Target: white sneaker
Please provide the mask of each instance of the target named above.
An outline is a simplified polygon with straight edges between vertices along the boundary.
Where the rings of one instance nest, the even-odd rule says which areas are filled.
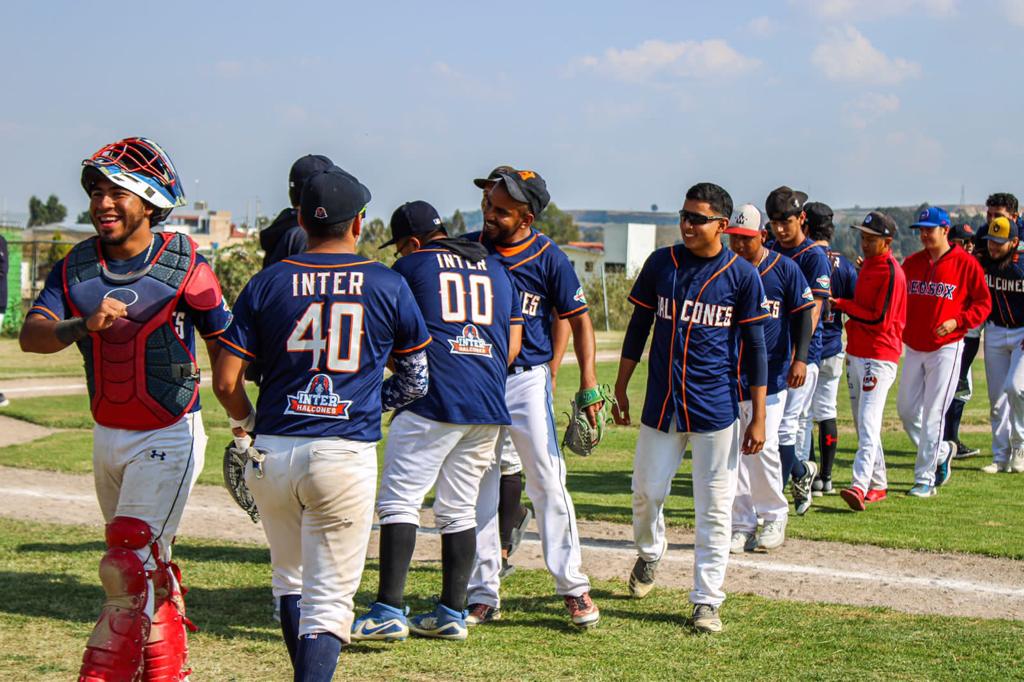
[[[739,554],[745,551],[750,551],[756,544],[755,532],[741,531],[733,531],[731,538],[730,553]]]
[[[1024,473],[1024,449],[1017,449],[1012,452],[1004,470],[1013,473]]]
[[[992,474],[1009,471],[1009,464],[1006,462],[993,462],[981,468],[980,471],[987,474]]]
[[[786,519],[765,521],[758,538],[755,549],[765,551],[778,548],[784,543],[785,539]]]

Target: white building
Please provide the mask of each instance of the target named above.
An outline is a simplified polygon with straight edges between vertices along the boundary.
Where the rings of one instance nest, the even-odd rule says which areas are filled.
[[[630,277],[636,276],[646,259],[656,249],[656,228],[654,224],[630,223],[626,224],[607,224],[603,226],[603,242],[571,242],[561,248],[569,257],[577,274],[581,281],[600,274],[603,270],[607,273],[623,273]]]

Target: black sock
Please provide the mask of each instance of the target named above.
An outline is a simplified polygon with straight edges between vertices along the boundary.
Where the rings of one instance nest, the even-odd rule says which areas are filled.
[[[951,402],[945,414],[944,429],[944,440],[959,441],[959,429],[965,404],[965,401],[954,398]]]
[[[330,682],[333,678],[342,646],[341,640],[331,633],[320,632],[300,637],[294,668],[294,682]]]
[[[286,595],[279,598],[280,610],[281,628],[290,659],[294,667],[297,652],[300,612],[298,604],[301,595]]]
[[[809,452],[808,461],[817,462],[816,453],[813,436],[813,428],[808,432],[809,444],[808,443]]]
[[[469,578],[472,571],[476,553],[476,527],[459,532],[442,535],[442,579],[443,583],[440,603],[449,608],[456,611],[461,611],[465,608]]]
[[[835,418],[825,420],[819,423],[819,447],[821,454],[821,464],[819,476],[820,480],[831,480],[833,467],[838,445],[838,437],[837,422]]]
[[[780,454],[782,474],[782,486],[784,491],[789,481],[790,476],[794,467],[794,463],[796,460],[795,445],[780,445]]]
[[[506,550],[510,549],[512,530],[521,518],[521,498],[523,487],[523,479],[521,473],[501,475],[500,482],[500,490],[498,512],[501,547]]]
[[[383,524],[380,531],[380,575],[377,601],[398,609],[402,609],[406,579],[415,547],[417,526],[409,523]]]

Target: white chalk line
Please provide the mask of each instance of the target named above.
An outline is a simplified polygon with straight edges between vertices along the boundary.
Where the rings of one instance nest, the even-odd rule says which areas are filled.
[[[86,390],[88,385],[82,383],[80,384],[72,384],[50,385],[26,387],[4,388],[0,388],[0,393],[7,395],[27,393],[68,392]]]

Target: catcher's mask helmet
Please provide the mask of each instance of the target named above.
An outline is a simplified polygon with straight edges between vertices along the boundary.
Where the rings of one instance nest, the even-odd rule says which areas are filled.
[[[83,187],[88,194],[92,185],[97,179],[104,178],[137,195],[155,208],[149,222],[154,225],[165,220],[173,208],[185,205],[185,196],[176,169],[166,152],[154,141],[141,137],[130,137],[105,146],[88,159],[84,160],[81,181]]]

